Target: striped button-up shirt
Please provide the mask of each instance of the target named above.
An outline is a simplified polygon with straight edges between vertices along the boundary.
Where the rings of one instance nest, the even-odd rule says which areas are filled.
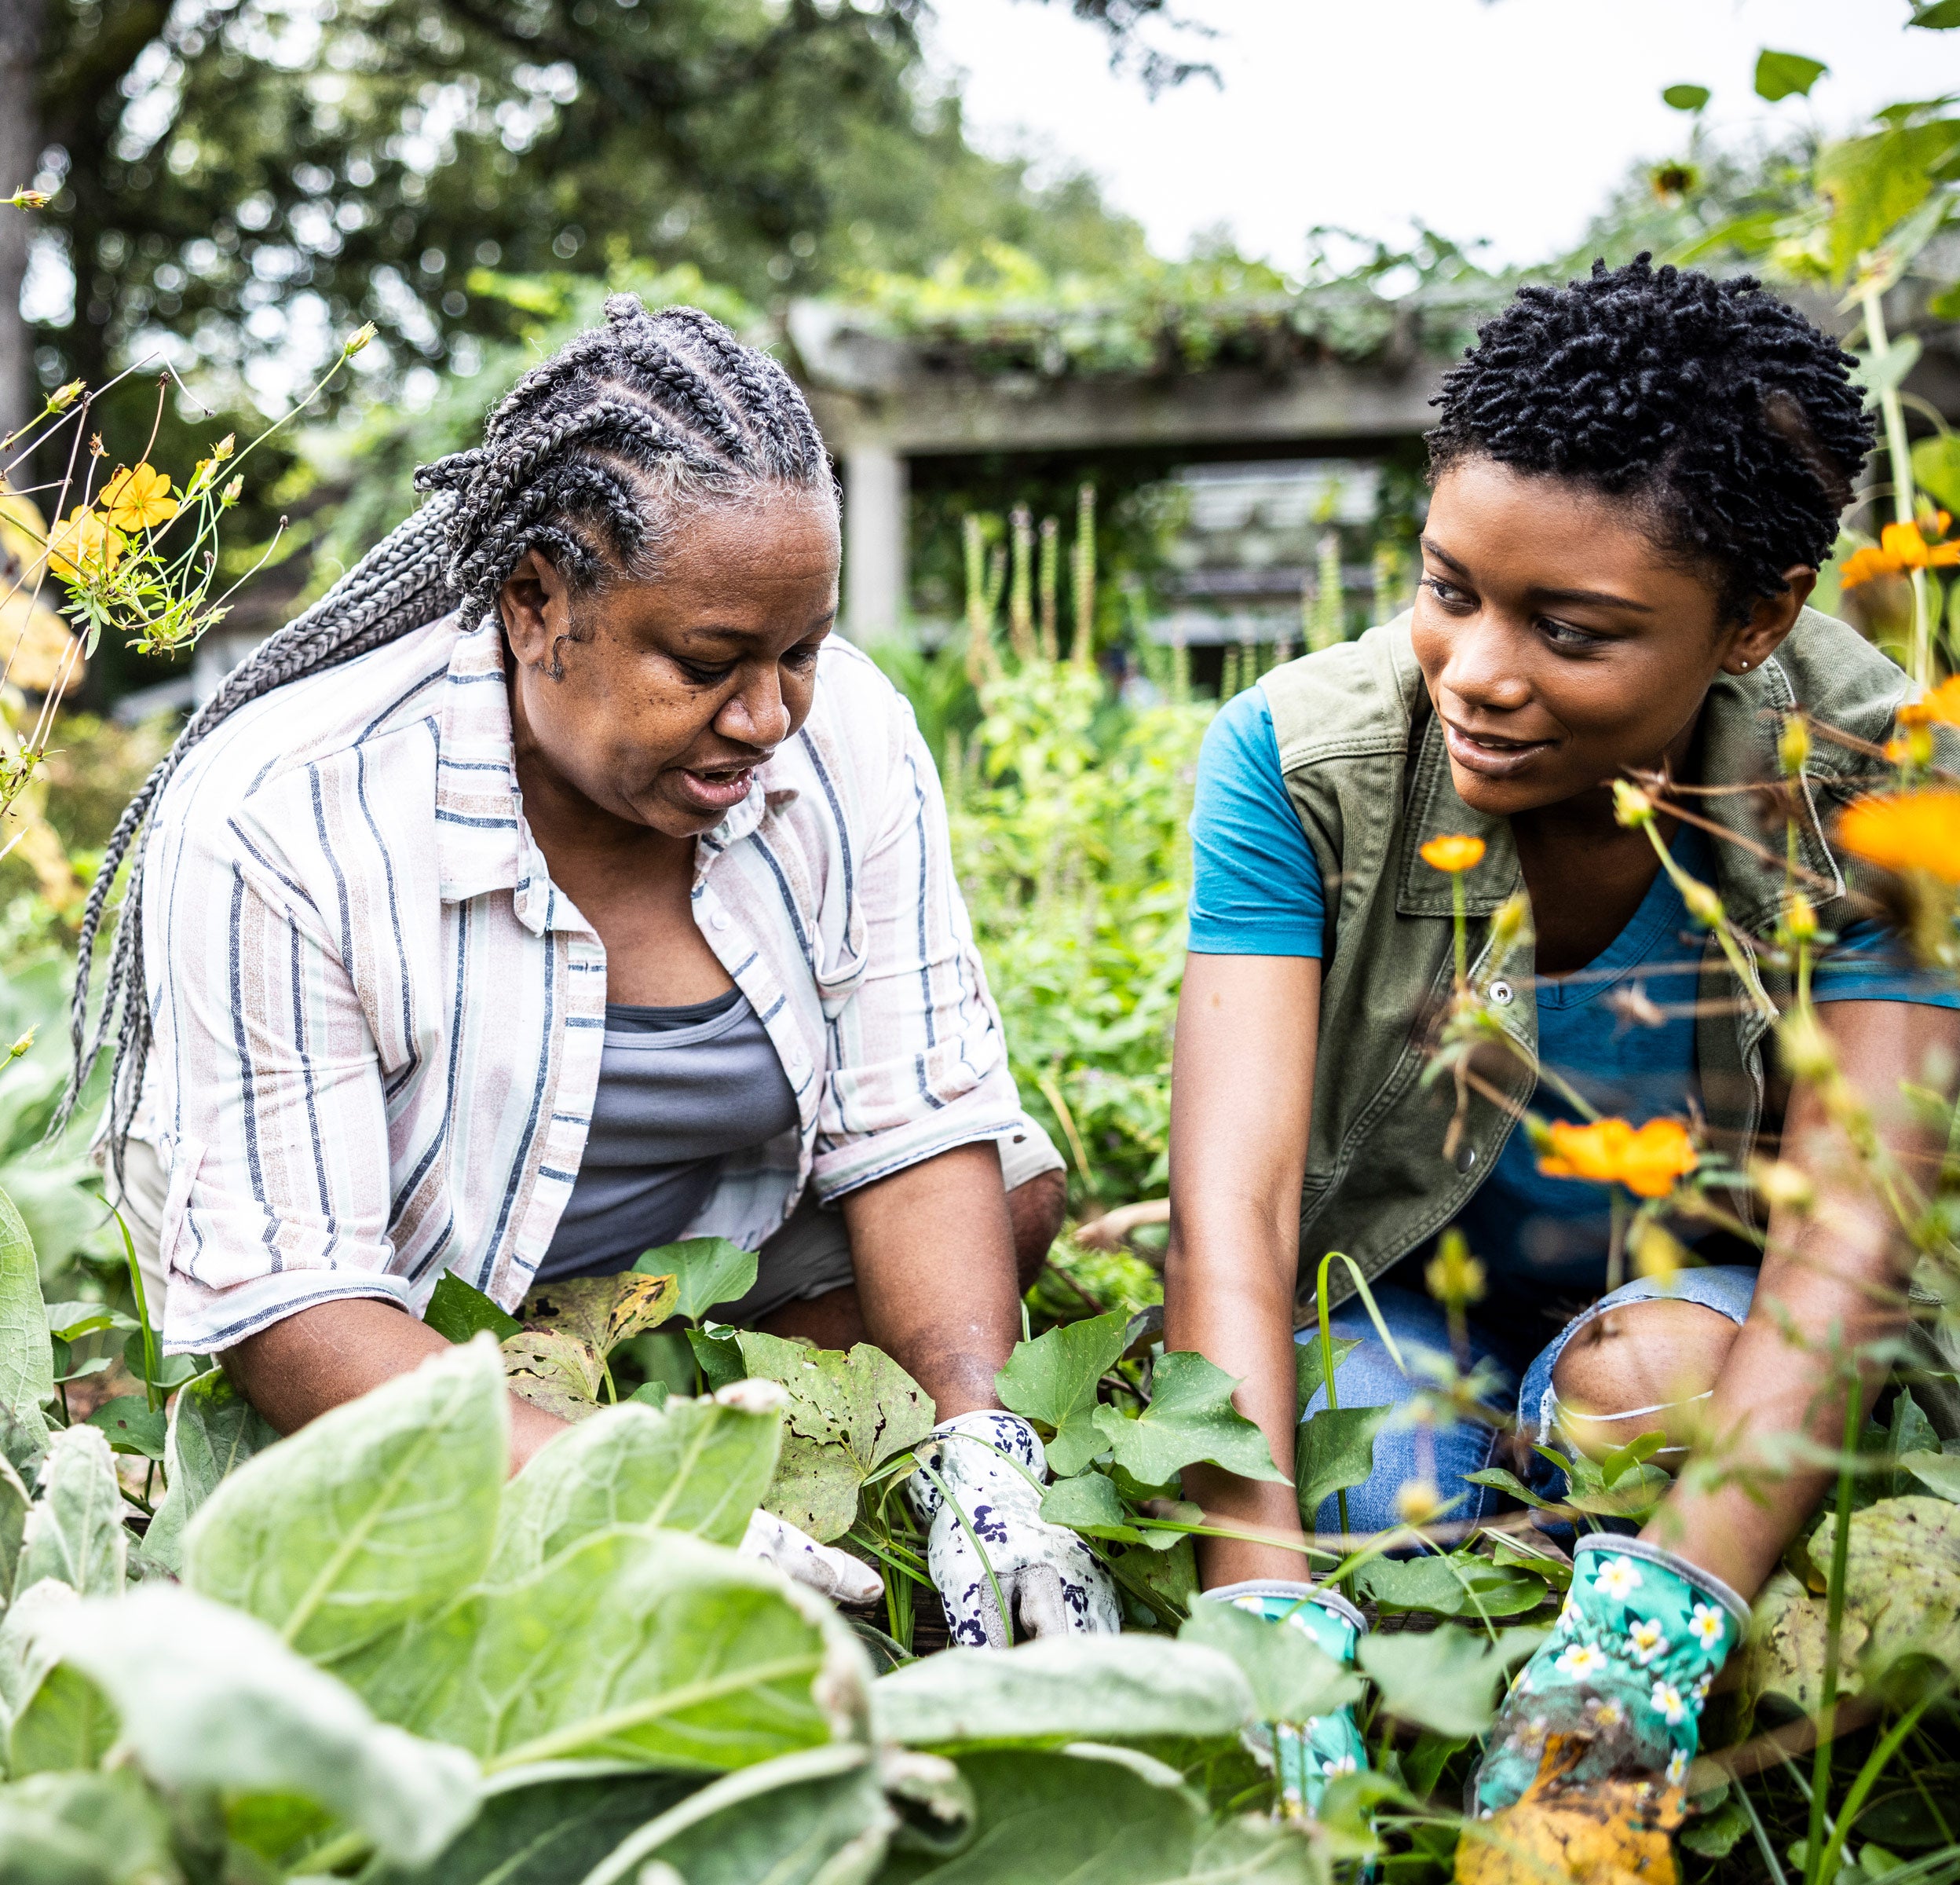
[[[521,813],[499,631],[459,632],[452,617],[342,667],[289,684],[234,715],[193,752],[163,797],[148,840],[143,943],[155,1037],[137,1126],[169,1173],[159,1240],[169,1277],[164,1339],[171,1351],[215,1352],[305,1307],[345,1297],[383,1297],[419,1313],[445,1269],[514,1308],[548,1247],[578,1171],[600,1071],[607,976],[604,945],[551,876]],[[959,1144],[1011,1133],[1019,1117],[1000,1030],[953,872],[938,781],[907,706],[864,654],[834,638],[825,646],[810,719],[759,771],[748,798],[697,844],[692,902],[699,929],[767,1030],[798,1102],[797,1129],[726,1160],[715,1190],[687,1232],[758,1248],[811,1184],[825,1201]]]

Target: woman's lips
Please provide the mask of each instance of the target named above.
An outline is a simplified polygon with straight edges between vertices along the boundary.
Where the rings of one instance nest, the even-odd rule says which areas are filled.
[[[1529,767],[1534,759],[1552,745],[1550,741],[1520,741],[1476,735],[1466,731],[1446,719],[1443,722],[1446,747],[1452,761],[1469,772],[1494,778],[1509,778]]]
[[[748,795],[755,775],[755,767],[751,765],[738,768],[704,770],[678,768],[675,775],[682,795],[703,811],[723,814],[742,802]]]

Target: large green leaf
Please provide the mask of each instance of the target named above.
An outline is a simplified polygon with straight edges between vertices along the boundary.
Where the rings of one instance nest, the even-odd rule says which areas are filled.
[[[1252,1693],[1235,1662],[1215,1649],[1153,1635],[1135,1634],[1041,1639],[1007,1650],[955,1649],[913,1663],[879,1678],[872,1689],[873,1715],[879,1737],[912,1745],[935,1746],[997,1740],[1134,1740],[1156,1737],[1198,1737],[1233,1733],[1256,1717]]]
[[[57,1430],[51,1437],[38,1495],[27,1517],[16,1582],[24,1589],[45,1578],[56,1579],[83,1596],[112,1596],[123,1589],[129,1540],[122,1521],[123,1501],[108,1440],[98,1429],[82,1426]]]
[[[1859,261],[1926,199],[1933,187],[1933,171],[1960,147],[1960,120],[1942,119],[1924,124],[1891,128],[1868,136],[1827,145],[1816,159],[1813,174],[1817,189],[1833,206],[1829,234],[1830,263],[1834,278],[1842,280],[1852,276]]]
[[[1301,1424],[1296,1439],[1295,1481],[1299,1510],[1307,1528],[1315,1528],[1318,1507],[1333,1494],[1364,1483],[1373,1474],[1374,1438],[1391,1411],[1382,1407],[1319,1410]]]
[[[711,1308],[737,1302],[754,1287],[759,1268],[759,1256],[719,1237],[685,1240],[645,1252],[632,1267],[638,1273],[673,1277],[678,1293],[674,1305],[675,1312],[697,1323]]]
[[[448,1601],[488,1564],[506,1468],[508,1407],[499,1351],[481,1335],[315,1421],[225,1478],[192,1520],[183,1540],[186,1580],[196,1590],[258,1616],[313,1660],[330,1661]]]
[[[660,1409],[624,1404],[569,1430],[540,1451],[505,1491],[489,1582],[505,1582],[529,1572],[587,1534],[612,1525],[655,1526],[687,1532],[725,1545],[738,1543],[771,1480],[781,1445],[781,1418],[776,1412],[752,1412],[710,1399],[671,1399]]]
[[[125,1769],[111,1773],[42,1773],[0,1788],[0,1885],[163,1885],[179,1876],[172,1849],[170,1825],[161,1806],[137,1773]]]
[[[1282,1620],[1269,1621],[1223,1601],[1194,1603],[1178,1640],[1217,1650],[1231,1659],[1245,1678],[1261,1719],[1300,1723],[1360,1698],[1364,1686],[1358,1678],[1319,1649],[1303,1631]]]
[[[1040,1508],[1041,1517],[1049,1523],[1066,1526],[1090,1537],[1132,1543],[1142,1542],[1144,1535],[1136,1528],[1135,1516],[1124,1506],[1115,1484],[1102,1473],[1091,1471],[1055,1481],[1045,1490]]]
[[[1295,1342],[1295,1356],[1297,1407],[1303,1414],[1326,1383],[1325,1361],[1317,1331]],[[1329,1342],[1336,1375],[1348,1357],[1362,1344],[1357,1338],[1329,1337]]]
[[[298,1795],[316,1802],[367,1836],[384,1856],[413,1863],[433,1858],[477,1810],[477,1764],[461,1750],[422,1740],[375,1720],[346,1686],[301,1660],[264,1623],[175,1587],[157,1583],[112,1602],[90,1602],[60,1612],[46,1627],[63,1663],[87,1677],[108,1696],[121,1719],[121,1736],[147,1773],[167,1789],[221,1789],[229,1796]]]
[[[1949,1501],[1960,1502],[1960,1452],[1920,1451],[1901,1454],[1898,1464],[1902,1471],[1929,1491]]]
[[[235,1388],[222,1369],[214,1368],[187,1383],[173,1399],[165,1442],[165,1466],[167,1488],[146,1531],[140,1555],[145,1562],[176,1576],[182,1572],[184,1532],[189,1521],[231,1472],[279,1440],[276,1432]]]
[[[1314,1843],[1302,1830],[1277,1825],[1261,1817],[1249,1814],[1212,1825],[1203,1832],[1188,1876],[1195,1884],[1214,1885],[1330,1885],[1331,1871],[1325,1846]]]
[[[546,1760],[606,1759],[653,1766],[728,1770],[861,1732],[869,1668],[848,1627],[829,1607],[769,1567],[683,1534],[621,1526],[594,1534],[522,1578],[466,1593],[446,1610],[346,1665],[346,1674],[385,1719],[472,1751],[498,1771]]]
[[[1094,1417],[1119,1467],[1146,1485],[1164,1485],[1184,1466],[1202,1460],[1249,1478],[1283,1481],[1260,1429],[1231,1404],[1236,1380],[1195,1352],[1177,1352],[1159,1357],[1153,1370],[1152,1400],[1133,1422],[1107,1404],[1097,1408]]]
[[[650,1865],[656,1878],[678,1876],[691,1885],[839,1885],[871,1877],[901,1822],[883,1784],[887,1765],[866,1748],[845,1744],[787,1755],[725,1777],[639,1828],[585,1876],[583,1885],[629,1885]],[[961,1828],[971,1814],[971,1795],[949,1763],[932,1762],[945,1773],[941,1793],[960,1795]],[[921,1757],[901,1755],[897,1761],[920,1765]]]
[[[1357,1650],[1361,1667],[1379,1687],[1383,1707],[1392,1715],[1440,1735],[1464,1737],[1482,1733],[1494,1716],[1497,1685],[1506,1673],[1544,1639],[1545,1630],[1516,1627],[1497,1632],[1494,1643],[1484,1634],[1447,1624],[1434,1632],[1365,1635]]]
[[[958,1763],[975,1797],[977,1831],[971,1844],[951,1858],[898,1853],[876,1876],[877,1885],[1165,1885],[1192,1876],[1194,1854],[1206,1825],[1199,1802],[1168,1769],[1123,1759],[1112,1751],[1083,1748],[1064,1753],[1004,1749],[969,1754]]]
[[[1807,97],[1818,79],[1827,74],[1830,69],[1825,63],[1805,55],[1765,48],[1760,52],[1754,74],[1754,90],[1758,96],[1773,103],[1792,96]]]
[[[49,1338],[33,1242],[13,1199],[0,1191],[0,1404],[35,1441],[45,1442],[47,1429],[42,1407],[55,1393]]]
[[[764,1503],[769,1509],[823,1542],[841,1536],[856,1519],[859,1487],[880,1465],[916,1445],[931,1431],[935,1414],[930,1398],[895,1361],[867,1343],[857,1345],[846,1354],[744,1330],[736,1338],[749,1374],[779,1383],[789,1392],[783,1448],[776,1477]]]
[[[0,1456],[0,1608],[11,1600],[31,1499],[24,1483],[9,1461]]]
[[[1121,1311],[1056,1327],[1033,1341],[1018,1344],[995,1379],[1003,1406],[1052,1430],[1047,1449],[1050,1467],[1060,1477],[1079,1472],[1106,1444],[1092,1418],[1098,1382],[1124,1352],[1127,1344],[1128,1316]]]
[[[581,1880],[631,1834],[698,1789],[702,1781],[697,1775],[642,1772],[530,1780],[514,1774],[514,1784],[488,1793],[477,1816],[429,1865],[419,1868],[386,1865],[364,1875],[368,1885],[563,1885]]]
[[[117,1717],[110,1701],[87,1676],[64,1664],[47,1669],[12,1722],[6,1742],[7,1769],[14,1776],[93,1768],[117,1740]]]
[[[425,1324],[454,1344],[465,1344],[478,1332],[488,1332],[498,1342],[521,1332],[523,1325],[489,1298],[451,1272],[445,1272],[438,1281],[422,1316]]]
[[[60,1612],[82,1601],[71,1588],[56,1579],[46,1578],[32,1585],[20,1587],[14,1601],[0,1619],[0,1726],[4,1726],[23,1710],[57,1658],[48,1632]]]

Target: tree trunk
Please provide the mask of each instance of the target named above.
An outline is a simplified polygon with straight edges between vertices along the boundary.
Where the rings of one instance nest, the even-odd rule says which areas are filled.
[[[0,199],[31,184],[42,154],[36,67],[46,0],[0,0]],[[20,313],[20,298],[35,213],[13,209],[0,200],[0,437],[20,427],[41,402],[35,397],[31,335]]]

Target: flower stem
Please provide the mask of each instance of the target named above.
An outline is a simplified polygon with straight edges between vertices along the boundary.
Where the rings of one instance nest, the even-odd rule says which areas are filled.
[[[1824,1862],[1827,1854],[1823,1846],[1825,1814],[1830,1786],[1848,1546],[1859,1420],[1863,1408],[1862,1383],[1854,1361],[1850,1367],[1841,1458],[1836,1498],[1832,1555],[1828,1587],[1826,1638],[1805,1854],[1805,1885],[1829,1885]],[[1834,1847],[1841,1847],[1834,1832]]]

